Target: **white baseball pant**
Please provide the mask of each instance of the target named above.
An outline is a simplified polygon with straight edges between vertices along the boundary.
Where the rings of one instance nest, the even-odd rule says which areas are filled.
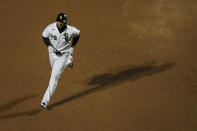
[[[49,57],[52,70],[50,79],[48,87],[46,91],[42,100],[42,103],[45,102],[47,106],[57,86],[58,80],[64,70],[67,65],[71,63],[73,59],[71,55],[67,53],[65,53],[61,56],[59,56],[54,53],[49,52]]]

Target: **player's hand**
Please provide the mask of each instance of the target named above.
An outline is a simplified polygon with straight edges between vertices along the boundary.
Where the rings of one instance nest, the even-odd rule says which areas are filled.
[[[57,55],[61,55],[62,53],[56,49],[54,47],[54,53]]]
[[[50,52],[54,52],[54,48],[52,46],[48,46],[49,53]]]
[[[60,55],[63,54],[59,51],[56,51],[55,53],[56,55]]]
[[[73,46],[72,48],[71,46],[68,51],[70,53],[68,54],[73,54],[74,50]]]
[[[49,52],[53,52],[57,55],[61,55],[62,53],[56,49],[51,46],[48,46],[48,48]]]

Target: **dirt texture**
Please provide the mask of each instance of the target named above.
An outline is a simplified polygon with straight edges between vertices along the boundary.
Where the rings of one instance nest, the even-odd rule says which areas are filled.
[[[197,131],[197,37],[197,1],[193,0],[53,0],[0,0],[0,32],[1,40],[0,55],[1,59],[0,66],[0,78],[1,82],[0,103],[0,130],[3,131],[117,131]],[[74,69],[66,68],[59,81],[58,86],[47,110],[41,109],[40,103],[48,84],[51,72],[47,49],[42,41],[41,36],[43,29],[49,24],[55,21],[56,17],[59,12],[66,12],[68,16],[68,24],[77,27],[81,32],[80,40],[74,51]]]

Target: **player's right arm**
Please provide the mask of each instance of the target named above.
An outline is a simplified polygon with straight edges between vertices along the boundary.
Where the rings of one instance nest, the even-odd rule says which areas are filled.
[[[42,37],[43,40],[45,45],[48,47],[52,45],[51,44],[49,40],[49,39],[50,38]]]
[[[57,55],[61,55],[61,52],[54,48],[52,44],[51,44],[49,39],[50,35],[50,26],[49,26],[45,28],[42,34],[42,38],[44,42],[44,43],[48,48],[49,52],[53,52],[57,54]]]
[[[50,35],[50,26],[47,26],[44,30],[42,34],[42,38],[44,42],[44,43],[47,47],[52,46],[49,39]]]

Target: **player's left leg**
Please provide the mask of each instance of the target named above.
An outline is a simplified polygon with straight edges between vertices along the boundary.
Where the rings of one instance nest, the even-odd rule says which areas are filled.
[[[67,56],[66,67],[67,65],[71,68],[73,68],[73,57],[70,55]]]

